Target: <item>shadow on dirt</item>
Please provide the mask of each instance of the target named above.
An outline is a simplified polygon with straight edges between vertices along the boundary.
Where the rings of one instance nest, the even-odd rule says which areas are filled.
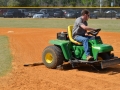
[[[42,62],[40,63],[36,63],[28,64],[24,64],[24,67],[33,66],[37,66],[44,65]]]
[[[93,73],[105,74],[108,73],[106,74],[112,75],[120,73],[120,65],[117,65],[103,69],[102,69],[99,67],[95,67],[91,65],[87,64],[78,64],[80,65],[74,68],[72,68],[72,65],[68,63],[63,65],[63,70],[65,71],[73,69],[77,69],[79,71],[94,72]]]

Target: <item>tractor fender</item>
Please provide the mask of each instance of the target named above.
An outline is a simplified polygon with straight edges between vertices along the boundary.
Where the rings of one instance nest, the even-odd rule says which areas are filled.
[[[50,40],[49,43],[52,44],[56,45],[60,47],[63,53],[65,59],[68,60],[71,58],[70,46],[72,46],[69,44],[72,44],[68,41],[70,40],[61,40],[55,39],[57,40]]]

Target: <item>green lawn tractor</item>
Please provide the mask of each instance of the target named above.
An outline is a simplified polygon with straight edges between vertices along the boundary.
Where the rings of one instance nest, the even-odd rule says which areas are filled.
[[[107,44],[103,44],[102,40],[101,40],[100,36],[97,36],[99,32],[102,29],[97,29],[93,31],[88,32],[91,36],[90,41],[89,39],[89,44],[90,52],[93,57],[93,59],[92,61],[88,61],[86,60],[86,56],[84,52],[84,49],[82,43],[75,41],[72,37],[72,30],[73,26],[71,25],[68,26],[68,31],[66,32],[61,32],[57,33],[57,39],[53,40],[50,40],[50,44],[53,44],[51,45],[46,47],[43,52],[42,55],[42,60],[45,66],[48,68],[54,69],[62,65],[66,62],[70,63],[71,64],[73,68],[77,66],[76,65],[83,63],[93,65],[95,67],[100,67],[102,69],[109,67],[113,65],[120,64],[120,58],[114,56],[113,52],[112,54],[113,48],[112,46]]]

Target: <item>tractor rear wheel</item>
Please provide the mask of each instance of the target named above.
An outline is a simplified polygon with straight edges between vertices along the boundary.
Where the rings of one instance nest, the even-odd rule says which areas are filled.
[[[60,47],[53,45],[54,46],[49,46],[45,48],[42,54],[42,59],[45,66],[52,69],[58,68],[56,67],[63,64],[64,57],[61,49],[60,48]]]

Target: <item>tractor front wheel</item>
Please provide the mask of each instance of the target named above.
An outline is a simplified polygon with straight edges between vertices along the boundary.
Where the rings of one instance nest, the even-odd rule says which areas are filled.
[[[58,46],[52,45],[54,46],[49,46],[45,48],[42,54],[42,59],[45,66],[52,69],[58,68],[56,67],[63,64],[64,57],[61,49],[61,48],[58,47]]]
[[[99,55],[98,53],[98,58],[96,59],[101,60],[106,60],[110,59],[110,57],[108,53],[100,53]]]
[[[110,58],[109,54],[107,53],[99,53],[97,59],[99,60],[97,61],[109,60]],[[93,64],[96,68],[101,69],[101,64],[100,63],[97,63]]]

